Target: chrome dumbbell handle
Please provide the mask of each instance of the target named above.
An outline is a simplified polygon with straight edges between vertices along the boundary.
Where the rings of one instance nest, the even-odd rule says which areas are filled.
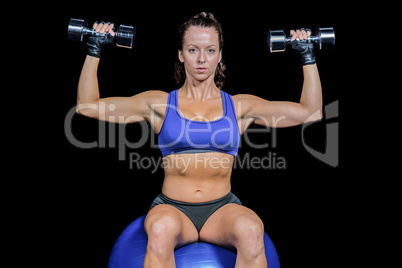
[[[304,39],[312,42],[318,42],[319,38],[318,36],[310,36],[306,39]],[[289,36],[291,37],[288,37],[284,40],[286,40],[286,43],[290,43],[291,42],[291,38],[293,37]],[[297,41],[299,41],[299,38],[296,38]]]

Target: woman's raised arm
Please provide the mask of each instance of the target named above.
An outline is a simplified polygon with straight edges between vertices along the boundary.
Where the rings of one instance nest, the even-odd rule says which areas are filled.
[[[288,127],[322,119],[322,92],[320,79],[318,69],[315,60],[314,48],[313,44],[301,45],[295,41],[291,46],[302,55],[304,81],[303,82],[301,97],[299,103],[295,102],[277,101],[269,101],[252,95],[246,94],[233,96],[237,103],[241,103],[242,110],[239,115],[240,120],[247,126],[252,122],[261,125],[269,127]],[[311,32],[301,31],[296,32],[292,30],[292,41],[299,37],[301,41],[307,38]]]
[[[165,104],[167,99],[167,93],[162,91],[155,90],[142,92],[130,97],[118,97],[100,98],[97,73],[100,60],[100,53],[102,49],[102,43],[97,40],[88,40],[88,53],[83,66],[78,84],[76,112],[82,115],[101,120],[116,123],[131,123],[146,120],[157,130],[160,122],[163,118],[165,109],[160,105],[152,105],[155,104]],[[99,33],[108,32],[113,36],[114,34],[112,29],[113,25],[101,24],[94,24],[94,28]]]

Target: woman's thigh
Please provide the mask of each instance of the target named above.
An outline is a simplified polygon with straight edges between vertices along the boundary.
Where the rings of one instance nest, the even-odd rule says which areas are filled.
[[[169,205],[162,204],[156,206],[149,211],[145,219],[144,223],[144,227],[149,239],[153,239],[157,242],[165,243],[166,241],[175,246],[175,247],[198,241],[198,233],[194,225],[188,217],[182,212],[176,208]]]
[[[200,241],[203,241],[223,246],[227,248],[238,248],[237,242],[245,238],[250,237],[250,239],[263,235],[264,227],[262,221],[255,212],[248,208],[237,204],[227,204],[214,212],[206,222],[200,232]]]

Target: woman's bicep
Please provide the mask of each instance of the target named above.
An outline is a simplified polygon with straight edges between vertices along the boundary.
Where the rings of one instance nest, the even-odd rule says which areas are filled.
[[[308,116],[307,112],[300,103],[291,102],[285,101],[269,101],[253,95],[244,94],[241,97],[242,106],[244,107],[244,111],[241,118],[252,118],[254,123],[260,125],[270,127],[287,127],[296,125],[303,124]]]
[[[99,119],[102,120],[115,123],[122,123],[126,124],[145,120],[146,115],[149,114],[149,108],[147,100],[138,94],[134,96],[130,97],[114,97],[102,99],[98,102],[100,115]]]
[[[140,121],[144,120],[146,116],[149,112],[149,107],[148,102],[145,96],[141,95],[142,93],[129,97],[114,97],[102,98],[93,103],[84,103],[77,106],[77,112],[82,115],[104,121],[115,123],[131,123]]]
[[[260,125],[277,128],[282,127],[288,127],[303,124],[307,116],[306,112],[303,108],[299,103],[283,101],[267,101],[254,106],[252,113],[255,118],[254,123]]]
[[[109,98],[104,98],[100,99],[93,103],[85,103],[77,105],[77,111],[78,113],[88,117],[104,121],[115,123],[129,123],[136,122],[144,120],[144,117],[142,115],[146,111],[145,106],[142,102],[137,100],[133,97],[111,97]]]

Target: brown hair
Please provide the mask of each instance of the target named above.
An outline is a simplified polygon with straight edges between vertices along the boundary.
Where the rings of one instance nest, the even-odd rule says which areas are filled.
[[[180,28],[179,31],[180,42],[179,45],[179,50],[183,50],[182,49],[184,42],[184,37],[187,30],[192,26],[211,28],[214,28],[218,34],[219,42],[219,49],[221,52],[223,45],[223,36],[221,26],[212,13],[202,12],[187,20]],[[215,73],[214,82],[218,88],[222,88],[224,81],[225,77],[224,72],[226,68],[222,60],[218,64]],[[186,76],[185,71],[184,64],[178,60],[177,60],[175,64],[175,70],[174,74],[177,84],[184,83]]]

